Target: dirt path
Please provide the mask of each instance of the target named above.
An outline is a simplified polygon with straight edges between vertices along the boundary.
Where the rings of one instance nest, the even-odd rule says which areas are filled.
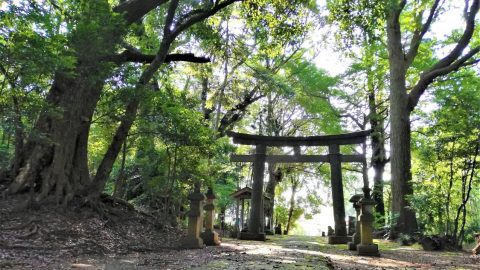
[[[80,208],[73,212],[61,211],[48,207],[37,210],[18,211],[15,207],[25,200],[21,196],[0,201],[0,269],[104,269],[108,270],[141,269],[149,270],[160,269],[360,269],[480,269],[480,257],[460,252],[425,252],[418,246],[402,247],[395,243],[386,241],[379,241],[381,258],[359,257],[353,252],[347,250],[346,245],[338,245],[334,246],[326,244],[326,238],[301,236],[269,236],[267,242],[243,241],[232,239],[224,239],[221,247],[208,247],[198,250],[182,250],[173,248],[184,233],[180,229],[163,224],[161,219],[142,214],[128,207],[112,204],[104,204],[109,218],[87,208]]]
[[[224,239],[221,247],[210,247],[200,250],[168,250],[152,253],[138,253],[120,257],[89,259],[78,259],[74,266],[82,266],[88,269],[105,269],[112,270],[135,269],[193,269],[197,270],[214,269],[363,269],[480,269],[480,258],[471,256],[467,253],[457,252],[427,252],[419,250],[419,246],[407,247],[402,247],[392,242],[380,241],[381,250],[381,258],[360,257],[347,250],[345,245],[333,246],[326,244],[326,239],[321,237],[291,236],[283,237],[270,237],[267,242],[242,241],[230,239]]]

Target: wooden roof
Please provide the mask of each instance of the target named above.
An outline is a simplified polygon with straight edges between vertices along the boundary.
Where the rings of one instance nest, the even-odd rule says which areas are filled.
[[[299,137],[283,136],[269,136],[245,134],[243,133],[227,132],[228,136],[233,138],[234,143],[246,145],[261,145],[282,147],[283,146],[324,146],[334,144],[341,145],[362,143],[366,141],[366,137],[371,134],[371,130],[364,130],[366,131],[361,131],[349,133],[333,135]]]
[[[250,199],[252,195],[252,188],[248,187],[244,187],[244,188],[238,190],[231,194],[229,195],[232,197],[237,200],[244,199]],[[268,196],[264,195],[264,197],[266,200],[270,200],[270,198]]]

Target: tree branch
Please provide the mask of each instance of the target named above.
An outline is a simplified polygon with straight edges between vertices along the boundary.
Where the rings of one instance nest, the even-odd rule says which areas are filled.
[[[113,8],[113,11],[119,13],[123,13],[125,21],[126,21],[127,25],[131,24],[135,22],[140,19],[149,12],[159,6],[165,4],[169,0],[129,0],[124,2]]]
[[[116,63],[134,62],[137,63],[146,63],[144,64],[151,63],[154,59],[156,55],[149,55],[127,49],[123,52],[108,59]],[[196,56],[192,53],[174,53],[172,54],[167,54],[165,59],[165,63],[182,61],[186,62],[199,63],[207,63],[211,62],[210,58],[201,56]]]
[[[470,59],[476,54],[480,51],[480,46],[473,49],[456,61],[449,65],[445,67],[425,72],[420,75],[420,79],[418,83],[413,87],[409,94],[409,107],[411,111],[413,110],[418,103],[421,96],[425,91],[430,83],[432,83],[437,77],[445,75],[457,70],[462,67],[475,64],[479,62],[479,59],[468,61]]]
[[[431,24],[436,16],[437,15],[438,7],[439,9],[440,0],[436,0],[432,5],[429,15],[427,19],[420,29],[417,29],[414,33],[413,37],[412,37],[409,50],[406,56],[407,67],[409,67],[413,61],[418,52],[418,49],[424,36],[429,29]],[[422,12],[419,16],[420,21],[421,20],[422,14]]]
[[[234,123],[240,120],[248,107],[249,106],[258,100],[264,97],[266,95],[262,94],[254,97],[258,90],[256,86],[255,88],[245,95],[243,100],[232,108],[228,110],[222,118],[220,122],[220,126],[218,128],[219,136],[223,136],[228,127]]]
[[[475,17],[478,12],[479,8],[479,0],[474,0],[471,6],[470,11],[466,20],[466,27],[462,36],[459,40],[454,48],[449,54],[440,60],[430,69],[431,71],[439,68],[443,68],[449,65],[457,59],[461,55],[463,51],[468,45],[473,35],[475,26]]]
[[[466,19],[466,26],[464,32],[454,48],[450,52],[450,53],[440,60],[429,69],[421,74],[419,80],[409,93],[408,99],[410,110],[413,110],[418,103],[421,96],[425,91],[429,84],[433,82],[438,77],[449,73],[459,68],[477,53],[480,51],[480,47],[476,47],[462,57],[461,56],[463,51],[469,44],[474,32],[475,26],[475,19],[477,12],[478,14],[480,0],[473,0],[470,10]]]
[[[191,16],[188,17],[182,22],[175,27],[171,33],[173,37],[175,37],[181,33],[183,31],[188,28],[192,25],[209,17],[214,15],[219,11],[228,6],[236,2],[244,1],[242,0],[227,0],[225,1],[220,3],[216,2],[214,6],[211,9],[207,10],[201,10],[193,11],[191,12]]]

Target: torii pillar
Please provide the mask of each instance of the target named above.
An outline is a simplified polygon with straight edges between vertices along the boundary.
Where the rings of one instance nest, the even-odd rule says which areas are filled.
[[[246,240],[256,240],[265,241],[266,239],[264,228],[264,215],[263,195],[264,173],[266,157],[266,145],[262,144],[256,144],[256,152],[254,156],[253,173],[253,181],[252,188],[251,205],[250,216],[248,224],[248,232],[240,232],[239,239]]]
[[[329,244],[345,244],[351,240],[351,237],[347,236],[346,224],[345,219],[345,212],[344,199],[342,178],[341,163],[341,156],[338,144],[329,145],[329,158],[331,174],[331,178],[332,196],[334,217],[335,229],[333,236],[329,236],[328,241]]]

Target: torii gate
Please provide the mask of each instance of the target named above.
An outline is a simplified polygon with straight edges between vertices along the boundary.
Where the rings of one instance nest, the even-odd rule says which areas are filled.
[[[264,224],[263,219],[263,203],[262,199],[265,162],[274,163],[295,163],[318,162],[326,162],[330,163],[333,207],[334,212],[335,232],[334,236],[329,237],[329,244],[346,244],[351,238],[347,236],[341,166],[341,162],[353,162],[366,163],[366,159],[365,155],[344,155],[340,153],[340,145],[362,144],[366,142],[366,137],[372,132],[370,130],[344,134],[319,136],[299,137],[275,136],[266,136],[245,134],[232,132],[227,132],[228,136],[233,138],[234,143],[245,145],[256,145],[256,150],[254,155],[238,155],[232,154],[230,158],[230,162],[253,162],[253,179],[250,217],[248,227],[248,232],[240,233],[240,239],[249,240],[265,240]],[[329,150],[329,155],[300,155],[300,146],[328,146]],[[294,147],[294,155],[266,155],[266,146],[283,147]],[[363,184],[368,188],[368,183]]]

